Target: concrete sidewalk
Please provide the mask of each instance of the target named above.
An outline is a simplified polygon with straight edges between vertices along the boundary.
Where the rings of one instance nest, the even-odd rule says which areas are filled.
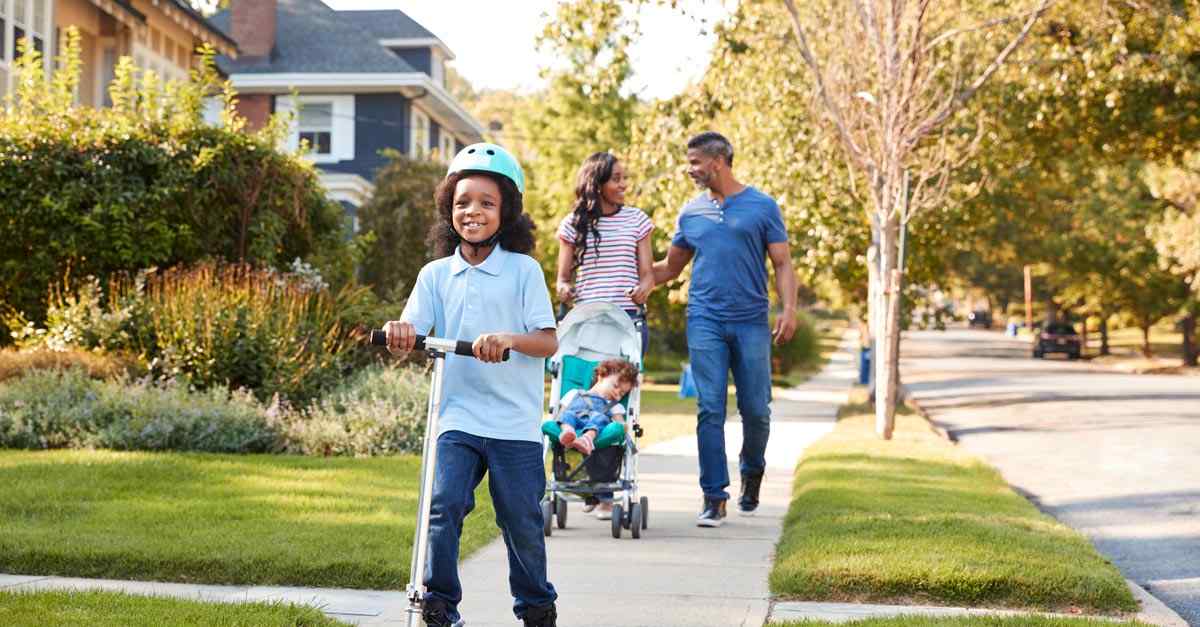
[[[640,453],[640,492],[649,499],[649,528],[635,541],[625,529],[620,540],[612,538],[610,523],[582,513],[578,502],[571,503],[567,527],[547,538],[551,579],[560,592],[559,607],[560,624],[573,627],[626,625],[683,626],[696,627],[763,626],[771,606],[767,579],[790,498],[793,471],[805,448],[833,428],[838,407],[844,403],[855,373],[851,352],[852,336],[848,335],[825,369],[804,385],[778,393],[773,403],[772,433],[767,452],[768,471],[762,487],[760,510],[755,517],[739,517],[732,503],[726,525],[717,529],[698,528],[694,522],[701,505],[695,436],[686,436],[650,447]],[[405,625],[407,604],[402,592],[262,586],[224,586],[102,580],[36,576],[0,575],[0,590],[97,589],[225,602],[280,601],[311,605],[340,620],[359,625]],[[502,540],[496,540],[460,565],[465,597],[460,609],[469,627],[515,626],[507,580],[508,564]],[[737,452],[741,445],[740,424],[733,417],[726,429],[733,494],[738,488]]]

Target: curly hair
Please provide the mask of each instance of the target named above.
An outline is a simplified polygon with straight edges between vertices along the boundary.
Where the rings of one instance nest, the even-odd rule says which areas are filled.
[[[575,190],[575,200],[572,208],[575,231],[574,246],[574,269],[582,265],[587,246],[587,240],[589,233],[593,236],[594,244],[598,249],[601,236],[596,227],[602,214],[601,189],[611,178],[618,159],[608,152],[597,152],[585,159],[578,172]]]
[[[631,362],[624,359],[615,358],[602,361],[595,368],[593,375],[592,386],[601,379],[615,373],[619,376],[619,382],[627,382],[632,385],[636,385],[638,376],[638,367]]]
[[[486,176],[496,183],[501,193],[501,224],[499,228],[499,244],[507,251],[531,255],[535,245],[535,224],[523,210],[523,196],[512,181],[504,176],[487,171],[465,170],[448,174],[438,186],[435,192],[436,220],[430,229],[426,242],[434,251],[435,259],[452,255],[463,239],[454,228],[452,216],[454,195],[459,181],[469,176]]]

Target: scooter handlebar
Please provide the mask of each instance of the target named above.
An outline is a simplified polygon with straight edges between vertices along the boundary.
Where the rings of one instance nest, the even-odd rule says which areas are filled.
[[[441,338],[429,337],[417,334],[414,349],[419,351],[428,348],[467,357],[475,357],[473,350],[473,342],[462,340],[452,340]],[[387,346],[387,336],[385,331],[376,329],[371,331],[370,344],[377,346]],[[502,361],[509,361],[511,350],[506,348],[502,357]]]

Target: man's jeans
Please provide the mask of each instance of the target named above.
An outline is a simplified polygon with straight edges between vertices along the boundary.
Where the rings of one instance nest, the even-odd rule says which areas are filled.
[[[550,605],[558,597],[553,585],[547,581],[545,542],[540,502],[545,488],[543,451],[540,443],[486,438],[459,431],[448,431],[439,437],[437,443],[437,463],[431,507],[428,560],[424,575],[426,598],[435,597],[446,602],[451,619],[457,620],[462,591],[458,573],[459,545],[463,520],[474,507],[474,491],[486,472],[490,473],[489,488],[499,527],[508,551],[510,590],[515,598],[514,612],[519,619],[529,608]]]
[[[728,374],[732,368],[736,390],[737,406],[742,419],[743,443],[739,458],[741,472],[755,474],[765,471],[765,451],[769,435],[771,390],[770,367],[771,333],[767,321],[725,322],[689,316],[687,327],[689,358],[698,393],[698,420],[697,431],[700,471],[700,485],[706,498],[726,500],[730,497],[724,489],[730,485],[725,446],[726,401]]]

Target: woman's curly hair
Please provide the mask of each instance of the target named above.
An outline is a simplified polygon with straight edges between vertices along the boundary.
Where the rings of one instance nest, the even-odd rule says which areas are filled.
[[[618,162],[615,156],[607,152],[597,152],[586,158],[578,172],[575,190],[575,199],[572,209],[572,223],[575,229],[574,248],[574,268],[578,268],[583,262],[588,245],[588,236],[592,236],[595,249],[599,249],[601,236],[597,228],[599,220],[602,215],[602,188],[611,178],[615,167]]]
[[[638,367],[631,362],[624,359],[615,358],[602,361],[595,368],[593,375],[592,386],[601,379],[615,373],[619,376],[619,381],[636,385],[638,376]]]
[[[504,176],[486,171],[465,170],[451,173],[438,185],[434,196],[437,214],[435,223],[431,226],[426,242],[434,249],[434,258],[442,258],[452,255],[462,240],[461,236],[454,230],[452,217],[454,194],[459,181],[469,176],[485,176],[497,183],[501,193],[501,220],[498,243],[507,251],[531,255],[535,245],[535,224],[523,211],[523,197],[513,181]]]

